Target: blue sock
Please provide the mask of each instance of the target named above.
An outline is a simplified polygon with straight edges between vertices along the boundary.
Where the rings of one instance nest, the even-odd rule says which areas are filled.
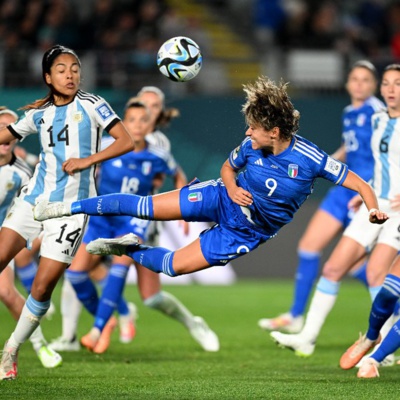
[[[173,268],[173,261],[174,253],[167,249],[160,247],[152,247],[141,245],[134,245],[132,246],[127,246],[127,255],[131,257],[135,261],[147,268],[157,273],[163,273],[173,277],[178,275]],[[132,249],[130,252],[130,248]]]
[[[372,305],[369,320],[369,327],[365,337],[371,340],[376,340],[382,327],[388,318],[390,317],[394,310],[397,302],[400,296],[400,278],[394,275],[389,274],[386,277],[382,287],[375,299]]]
[[[306,306],[319,270],[320,257],[320,253],[308,252],[299,250],[298,252],[299,262],[295,278],[295,283],[294,298],[290,312],[294,318],[304,314]]]
[[[96,288],[89,276],[88,272],[80,271],[74,271],[66,270],[66,277],[71,283],[76,293],[78,298],[88,311],[93,315],[97,314],[96,313],[99,301]]]
[[[350,276],[360,281],[367,287],[368,287],[367,274],[366,275],[367,267],[367,261],[360,266],[360,267],[355,270],[350,272]]]
[[[393,326],[384,339],[381,343],[377,350],[373,353],[372,358],[379,362],[381,362],[389,355],[395,352],[400,346],[400,321],[397,321]]]
[[[110,269],[107,281],[102,294],[96,314],[94,326],[97,327],[101,332],[107,322],[120,302],[126,279],[129,267],[121,264],[113,264]]]
[[[36,300],[30,295],[29,294],[26,304],[27,307],[32,314],[40,318],[41,317],[46,314],[46,313],[50,306],[50,300],[44,302],[40,302]]]
[[[115,193],[107,195],[90,198],[73,202],[71,206],[71,210],[72,214],[83,213],[90,215],[129,215],[143,219],[153,219],[153,201],[151,196],[141,196],[130,194]]]
[[[129,310],[127,302],[122,295],[117,308],[117,310],[119,315],[127,315],[129,314]],[[109,274],[105,278],[99,281],[97,281],[97,283],[103,291],[107,283]]]
[[[21,283],[24,287],[27,292],[28,293],[32,292],[31,291],[32,284],[36,274],[37,270],[37,264],[34,260],[24,266],[15,268],[16,273]]]

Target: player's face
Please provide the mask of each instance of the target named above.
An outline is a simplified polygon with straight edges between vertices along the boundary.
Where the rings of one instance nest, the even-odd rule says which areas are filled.
[[[131,107],[126,110],[124,120],[124,124],[131,135],[135,143],[138,143],[143,141],[146,134],[151,131],[150,116],[148,110],[142,107]]]
[[[261,127],[249,126],[246,132],[246,136],[250,137],[253,150],[263,149],[272,149],[276,140],[276,134],[274,130],[268,131]]]
[[[62,98],[59,98],[59,96],[55,95],[56,103],[58,105],[66,104],[71,101],[78,91],[80,82],[80,69],[78,61],[72,54],[60,54],[54,61],[50,69],[50,74],[46,74],[46,83],[52,85],[56,93],[62,94]]]
[[[16,142],[16,140],[14,140],[7,143],[1,144],[0,147],[0,156],[4,156],[10,154]],[[12,115],[8,114],[4,114],[0,115],[0,129],[7,126],[16,121],[16,120]]]
[[[161,99],[156,93],[150,92],[145,92],[140,95],[139,99],[147,106],[150,112],[151,116],[151,122],[154,128],[156,120],[157,120],[163,108],[163,104]]]
[[[376,89],[376,82],[375,78],[372,73],[368,69],[360,67],[356,67],[349,74],[346,86],[348,92],[353,102],[364,102],[368,98],[373,95]]]
[[[380,90],[381,88],[381,94],[384,99],[388,109],[390,117],[400,117],[400,71],[391,70],[387,71],[383,74]]]

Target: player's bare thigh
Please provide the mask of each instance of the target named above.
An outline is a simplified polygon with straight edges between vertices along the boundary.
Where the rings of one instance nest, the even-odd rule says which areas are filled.
[[[158,194],[153,196],[153,211],[155,220],[173,220],[182,219],[180,207],[180,190],[174,190],[174,191]]]
[[[364,247],[353,239],[343,235],[342,237],[332,252],[330,257],[324,265],[322,275],[329,280],[337,282],[341,280],[348,271],[359,261],[365,256],[366,252]]]
[[[342,223],[324,210],[318,209],[313,216],[299,242],[298,248],[303,251],[318,252],[322,251],[335,237],[343,228]]]
[[[24,248],[26,244],[26,240],[19,234],[15,231],[9,228],[4,227],[0,231],[0,244],[1,242],[0,250],[0,272],[6,267],[7,267],[9,263],[15,256],[17,254]]]
[[[173,260],[173,267],[174,271],[178,274],[185,274],[201,270],[210,267],[203,255],[200,244],[200,238],[198,238],[188,245],[176,251],[175,252]]]
[[[374,248],[370,256],[367,266],[367,280],[370,287],[381,286],[394,261],[398,253],[398,250],[386,244],[382,243],[378,243]]]

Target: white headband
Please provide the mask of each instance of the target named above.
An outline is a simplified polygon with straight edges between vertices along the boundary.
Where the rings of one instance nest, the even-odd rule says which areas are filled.
[[[17,114],[13,111],[9,109],[2,109],[4,110],[0,110],[0,115],[8,114],[13,116],[14,118],[18,120],[19,118]]]

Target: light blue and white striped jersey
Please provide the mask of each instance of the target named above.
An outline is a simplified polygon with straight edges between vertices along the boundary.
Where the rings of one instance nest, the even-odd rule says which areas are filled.
[[[40,108],[27,111],[24,117],[9,126],[10,131],[20,140],[31,134],[38,134],[40,143],[40,155],[39,162],[35,169],[34,176],[22,193],[21,198],[33,205],[37,200],[62,201],[74,201],[96,196],[95,177],[94,178],[95,165],[71,176],[62,171],[62,163],[71,158],[84,158],[99,151],[102,134],[104,130],[110,130],[120,119],[104,99],[96,95],[87,93],[79,90],[73,101],[65,106],[57,106],[50,102]]]
[[[21,188],[28,183],[32,175],[32,172],[27,163],[13,154],[10,163],[0,166],[0,225],[2,224],[5,218],[14,198],[19,192]]]
[[[396,195],[400,194],[400,118],[390,118],[386,110],[373,115],[372,122],[374,131],[372,136],[371,145],[373,153],[375,165],[374,169],[373,186],[377,196],[383,199],[392,199]]]

